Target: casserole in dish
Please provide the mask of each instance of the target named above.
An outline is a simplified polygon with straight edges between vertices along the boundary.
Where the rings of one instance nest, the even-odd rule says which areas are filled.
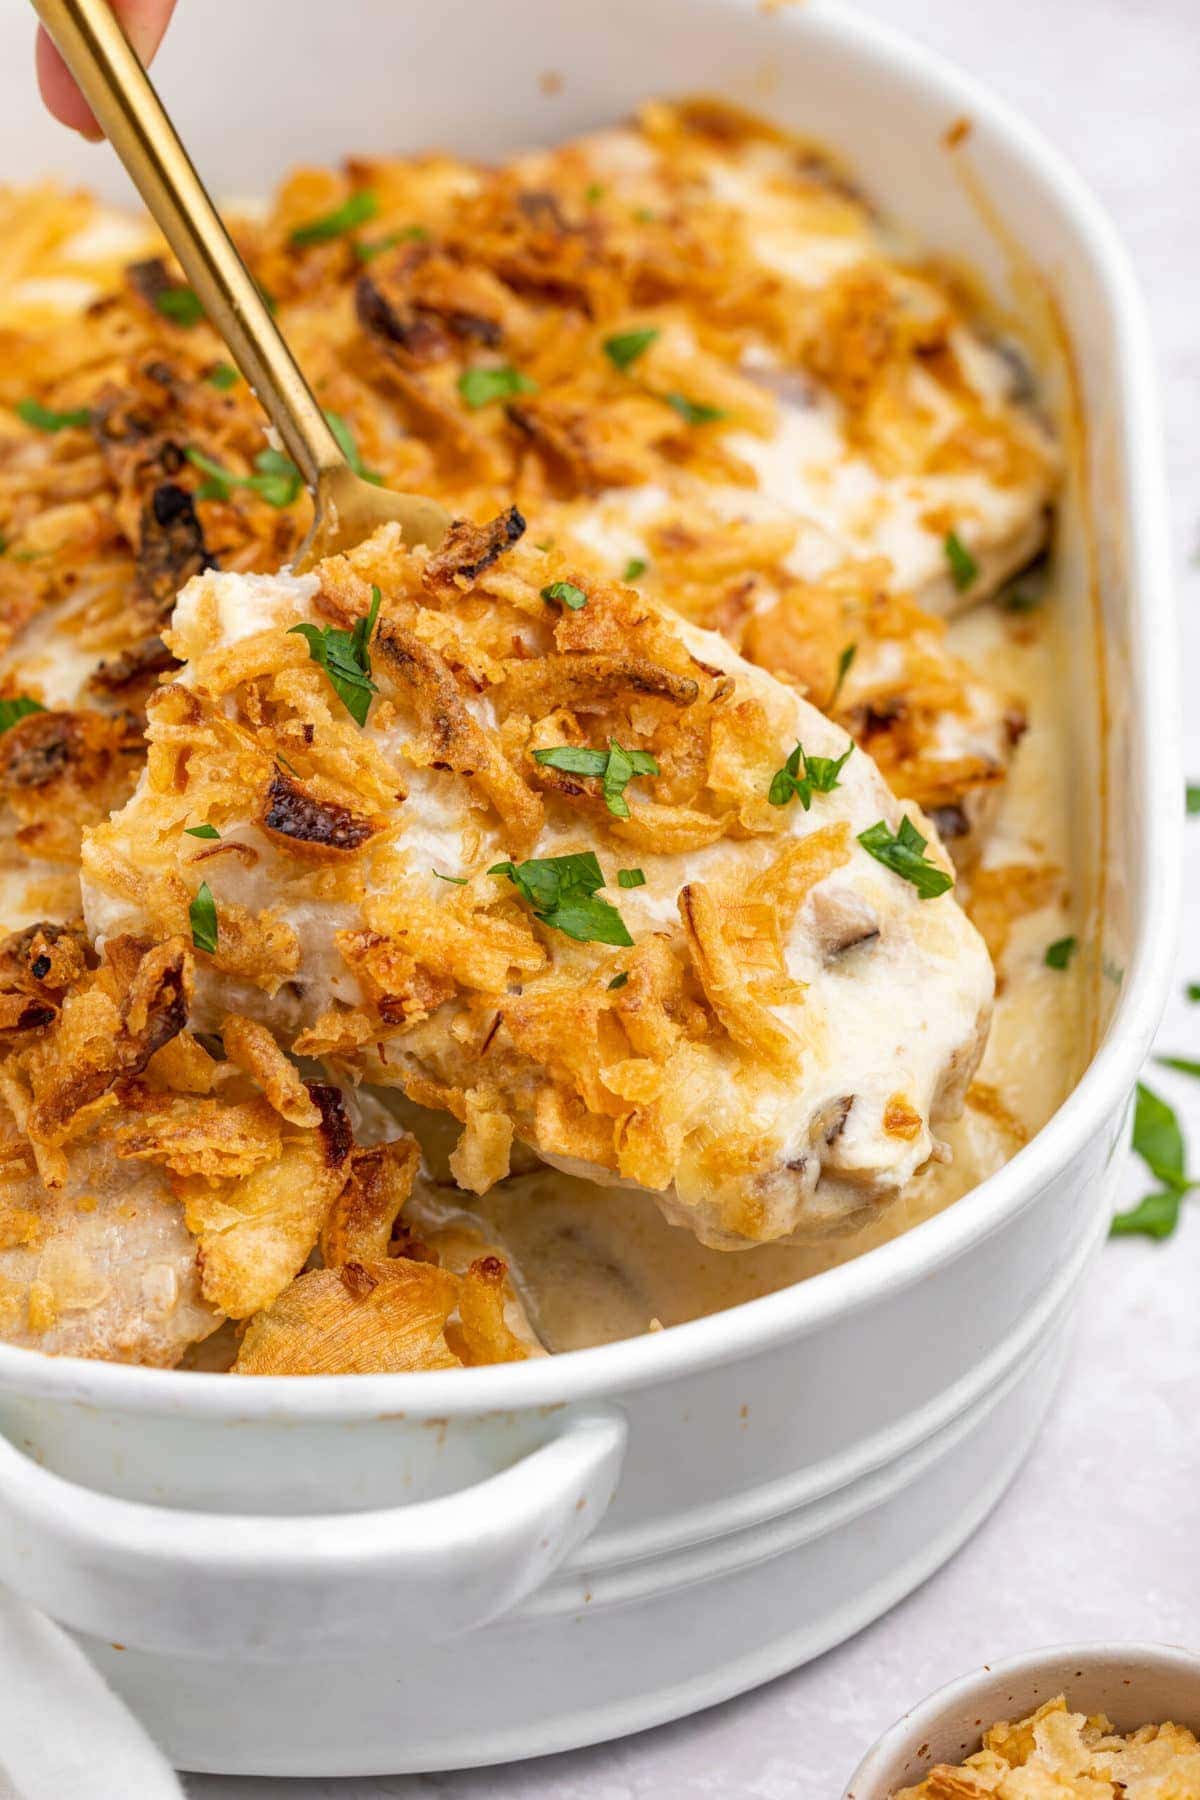
[[[314,106],[282,104],[266,170],[259,122],[236,169],[226,162],[234,132],[193,135],[216,186],[244,186],[252,143],[256,186],[297,155],[444,140],[439,94],[455,93],[463,124],[454,148],[493,153],[612,120],[649,93],[712,86],[830,144],[926,246],[967,259],[1055,354],[1040,269],[1062,314],[1056,411],[1071,421],[1073,366],[1082,380],[1065,505],[1063,605],[1080,692],[1072,714],[1082,912],[1097,943],[1096,1058],[1053,1122],[1008,1165],[952,1209],[855,1262],[711,1319],[558,1360],[425,1376],[245,1383],[3,1355],[5,1579],[89,1637],[106,1667],[185,1767],[334,1773],[439,1766],[542,1751],[650,1723],[737,1690],[831,1644],[895,1599],[955,1546],[1001,1490],[1032,1436],[1078,1278],[1107,1221],[1107,1169],[1162,988],[1173,887],[1171,835],[1177,798],[1166,677],[1162,533],[1145,346],[1127,275],[1103,225],[1052,158],[964,84],[831,11],[764,14],[742,4],[678,4],[569,23],[543,7],[473,10],[478,55],[466,69],[429,12],[420,104],[399,130],[349,50],[309,43],[303,67],[347,68]],[[197,7],[170,55],[216,55]],[[252,98],[230,82],[231,41],[222,30],[219,77],[231,113]],[[286,42],[282,21],[258,10],[255,41]],[[363,32],[395,30],[383,6],[364,8]],[[404,1725],[395,1721],[396,1662],[403,1664]],[[540,88],[527,64],[529,43],[546,59]],[[46,137],[48,162],[68,148]]]

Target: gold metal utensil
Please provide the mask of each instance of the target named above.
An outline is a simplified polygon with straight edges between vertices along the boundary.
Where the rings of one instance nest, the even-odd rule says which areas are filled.
[[[179,261],[209,318],[274,424],[315,499],[314,524],[294,563],[303,570],[323,557],[353,547],[383,523],[396,521],[409,544],[438,545],[450,523],[449,514],[430,498],[392,493],[363,480],[352,471],[309,387],[272,318],[262,294],[241,259],[147,76],[105,0],[32,0],[35,9]]]

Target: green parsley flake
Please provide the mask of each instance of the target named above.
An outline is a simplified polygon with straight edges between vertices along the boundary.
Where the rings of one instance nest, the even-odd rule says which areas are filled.
[[[44,711],[44,707],[31,697],[21,695],[11,698],[0,699],[0,734],[7,731],[25,717]]]
[[[457,380],[458,392],[469,409],[475,410],[520,393],[532,393],[537,391],[537,384],[512,365],[488,366],[479,365],[463,371]]]
[[[374,485],[383,485],[383,478],[378,471],[368,469],[363,463],[350,428],[342,416],[332,411],[325,411],[324,416],[336,441],[353,473]]]
[[[943,546],[954,587],[959,592],[964,592],[973,584],[979,573],[978,564],[955,532],[951,531],[944,537]]]
[[[616,907],[597,897],[605,882],[595,853],[589,852],[547,859],[533,859],[514,865],[510,860],[496,864],[487,873],[508,878],[523,896],[539,922],[580,942],[596,941],[627,948],[634,943]]]
[[[659,327],[648,327],[614,335],[604,339],[603,350],[616,369],[627,371],[661,335]]]
[[[197,498],[228,500],[235,488],[246,488],[256,493],[267,503],[279,510],[295,502],[303,486],[303,480],[294,463],[282,452],[270,447],[259,452],[254,459],[254,474],[244,476],[231,472],[194,447],[188,447],[185,452],[188,461],[203,472],[207,478],[198,491]]]
[[[185,834],[201,840],[220,840],[220,833],[211,823],[204,823],[195,827],[185,828]]]
[[[1182,1195],[1170,1189],[1150,1193],[1135,1207],[1114,1216],[1110,1224],[1110,1236],[1144,1234],[1155,1239],[1163,1239],[1172,1235],[1178,1224]]]
[[[618,885],[623,889],[635,889],[646,885],[646,878],[644,872],[639,868],[632,868],[618,870]]]
[[[725,411],[707,404],[694,401],[679,392],[669,392],[660,397],[675,410],[687,424],[695,426],[720,421],[728,417]]]
[[[914,886],[922,900],[935,898],[953,887],[953,878],[924,856],[926,841],[906,814],[898,831],[894,836],[882,819],[858,836],[858,841],[878,861]]]
[[[226,362],[218,362],[210,371],[206,378],[209,384],[222,391],[227,391],[235,385],[239,379],[238,371],[230,364]]]
[[[215,902],[207,882],[201,884],[189,907],[189,919],[194,947],[210,954],[215,953],[218,944],[219,928]]]
[[[1186,815],[1191,816],[1200,815],[1200,783],[1190,783],[1186,785],[1185,796]]]
[[[1137,1088],[1132,1147],[1159,1183],[1160,1189],[1148,1195],[1134,1208],[1115,1216],[1110,1227],[1112,1235],[1143,1234],[1159,1240],[1170,1236],[1178,1224],[1181,1202],[1193,1185],[1186,1173],[1185,1148],[1181,1129],[1173,1109],[1140,1082]]]
[[[205,315],[203,305],[194,290],[184,285],[165,287],[154,295],[154,304],[157,311],[173,323],[185,328],[193,327],[202,321]]]
[[[1200,983],[1188,983],[1185,991],[1187,999],[1192,1003],[1200,1003]]]
[[[17,403],[15,410],[20,418],[28,425],[44,432],[53,433],[70,428],[89,428],[91,421],[91,411],[85,408],[62,411],[53,410],[34,399],[24,399]]]
[[[541,598],[548,603],[558,602],[572,610],[578,610],[587,604],[587,596],[585,592],[570,582],[560,580],[543,587],[540,591]]]
[[[1044,962],[1047,967],[1057,970],[1066,970],[1078,947],[1078,942],[1076,936],[1068,936],[1050,943],[1045,952]]]
[[[417,224],[387,233],[382,238],[369,242],[359,241],[354,244],[354,252],[359,261],[367,263],[403,242],[427,240],[431,233],[424,227]]]
[[[372,605],[367,616],[358,619],[351,631],[331,626],[322,628],[306,621],[290,628],[289,635],[302,635],[307,642],[311,660],[325,671],[335,691],[356,723],[361,727],[365,725],[373,697],[379,691],[371,678],[370,641],[376,626],[382,598],[379,587],[372,586]]]
[[[623,793],[630,780],[639,775],[657,775],[661,771],[656,759],[647,752],[624,750],[615,740],[611,740],[608,751],[566,746],[534,751],[534,759],[540,764],[567,773],[600,778],[605,801],[609,811],[619,818],[629,818],[631,809]]]
[[[829,704],[831,708],[835,705],[839,697],[847,675],[854,662],[858,647],[856,642],[851,642],[842,649],[838,659],[836,680]]]
[[[379,209],[378,197],[373,191],[365,189],[351,195],[342,205],[299,226],[290,235],[291,244],[301,247],[330,241],[367,222],[376,216]]]
[[[1158,1056],[1154,1059],[1161,1065],[1196,1078],[1200,1078],[1200,1061],[1193,1059],[1175,1056]]]
[[[639,580],[646,572],[648,564],[643,558],[630,558],[624,569],[622,578],[625,583],[630,584]]]
[[[607,984],[608,992],[622,988],[628,982],[629,976],[628,971],[621,971]]]
[[[585,190],[585,199],[590,204],[596,204],[603,198],[606,191],[605,185],[598,182],[591,182]]]
[[[830,793],[840,785],[838,776],[855,748],[852,742],[840,758],[834,759],[807,755],[798,741],[784,765],[773,774],[768,793],[769,804],[778,807],[786,806],[794,797],[799,798],[805,812],[811,808],[813,792]]]
[[[443,874],[436,870],[431,870],[436,879],[455,885],[466,885],[468,878],[462,877],[456,877]]]

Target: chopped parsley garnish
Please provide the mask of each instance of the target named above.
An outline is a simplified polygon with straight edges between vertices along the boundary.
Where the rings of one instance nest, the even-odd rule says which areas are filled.
[[[852,742],[841,757],[836,759],[807,755],[798,741],[784,765],[773,774],[768,793],[769,804],[778,807],[786,806],[793,797],[799,798],[805,812],[811,808],[813,792],[829,793],[840,785],[838,776],[855,748]]]
[[[858,841],[878,861],[914,886],[923,901],[943,894],[953,886],[953,878],[924,856],[927,841],[916,828],[909,817],[904,815],[898,833],[893,834],[882,820],[858,835]]]
[[[1172,1235],[1178,1224],[1182,1192],[1170,1188],[1148,1194],[1136,1207],[1113,1216],[1110,1226],[1110,1235],[1144,1235],[1157,1239],[1162,1239]]]
[[[603,345],[604,352],[615,367],[621,371],[627,371],[661,335],[659,327],[649,327],[618,334],[605,338]]]
[[[195,827],[185,828],[185,834],[201,840],[219,840],[221,833],[210,823],[204,823]]]
[[[431,870],[434,876],[441,881],[456,885],[467,885],[467,877],[457,877],[443,874],[436,870]]]
[[[248,488],[273,507],[282,509],[294,502],[303,487],[303,480],[296,465],[282,452],[268,446],[254,457],[254,474],[242,476],[231,472],[194,447],[188,447],[185,453],[187,460],[204,473],[207,478],[198,491],[197,498],[227,500],[235,488]]]
[[[1045,952],[1044,961],[1046,966],[1056,970],[1066,970],[1078,947],[1078,942],[1076,936],[1068,936],[1050,943]]]
[[[371,678],[370,640],[375,630],[382,599],[380,589],[373,585],[371,609],[367,615],[358,619],[350,632],[334,626],[319,627],[306,621],[290,628],[289,635],[302,635],[308,644],[310,658],[324,670],[336,692],[355,722],[361,727],[365,725],[373,696],[379,691]]]
[[[190,328],[201,322],[205,315],[202,303],[193,289],[185,285],[164,287],[154,294],[154,306],[160,314],[181,327]]]
[[[670,392],[661,396],[683,419],[688,424],[694,426],[724,420],[727,416],[724,410],[704,403],[694,401],[679,392]]]
[[[1193,783],[1189,782],[1186,787],[1185,794],[1186,815],[1191,816],[1200,815],[1200,783]]]
[[[1196,1078],[1200,1078],[1200,1061],[1193,1059],[1175,1056],[1158,1056],[1154,1059],[1161,1065]]]
[[[353,473],[363,479],[375,485],[383,485],[383,479],[379,472],[367,468],[363,463],[350,428],[342,416],[332,411],[325,411],[324,416],[336,441]]]
[[[189,920],[194,948],[211,953],[217,950],[219,930],[215,901],[207,882],[201,884],[189,907]]]
[[[1190,1003],[1200,1003],[1200,983],[1188,983],[1186,989],[1186,996]]]
[[[644,559],[635,557],[628,561],[623,572],[623,581],[628,584],[638,581],[646,572],[648,564]]]
[[[431,233],[424,227],[417,224],[387,233],[382,238],[372,241],[357,241],[354,246],[355,255],[362,262],[366,263],[405,241],[414,241],[427,240]]]
[[[31,697],[22,695],[11,698],[0,699],[0,734],[4,733],[25,717],[46,710],[43,706]]]
[[[529,904],[537,921],[580,942],[595,941],[623,947],[632,947],[632,939],[617,909],[597,896],[605,881],[597,859],[592,851],[548,859],[531,859],[515,865],[509,860],[493,866],[487,873],[508,878]]]
[[[218,362],[210,371],[206,378],[209,384],[222,391],[227,391],[237,384],[239,377],[238,371],[230,364],[226,362]]]
[[[1026,614],[1037,610],[1042,604],[1041,596],[1024,587],[1015,586],[1005,592],[1001,598],[1001,605],[1005,611],[1015,614]]]
[[[1174,1109],[1140,1082],[1137,1089],[1132,1144],[1133,1149],[1160,1184],[1160,1189],[1148,1195],[1134,1208],[1115,1216],[1109,1229],[1113,1235],[1143,1234],[1160,1240],[1170,1236],[1177,1227],[1181,1202],[1193,1185],[1187,1175],[1183,1136]]]
[[[954,587],[959,593],[967,590],[977,578],[979,571],[977,562],[954,531],[949,531],[942,542]]]
[[[548,603],[558,602],[572,610],[578,610],[587,604],[587,596],[585,592],[570,582],[560,580],[543,587],[540,591],[541,598]]]
[[[566,773],[600,778],[605,801],[609,811],[619,818],[629,818],[631,809],[623,793],[630,780],[639,775],[657,775],[661,771],[656,759],[647,752],[625,750],[613,739],[607,751],[566,746],[534,751],[534,758],[538,763]]]
[[[591,182],[585,190],[585,198],[589,204],[596,204],[603,198],[606,191],[604,184],[597,182]]]
[[[342,205],[299,226],[290,233],[291,244],[301,247],[330,241],[367,222],[376,216],[379,209],[378,197],[373,191],[365,189],[352,194]]]
[[[858,647],[856,642],[851,642],[842,649],[838,659],[836,682],[829,703],[830,707],[835,705],[839,697],[847,675],[854,662]]]
[[[303,486],[303,479],[298,469],[286,454],[270,446],[254,457],[255,476],[250,484],[272,507],[281,508],[288,506],[297,498]]]
[[[640,868],[618,869],[618,885],[623,889],[635,889],[646,885],[646,878],[644,873]]]
[[[608,991],[612,991],[621,988],[628,982],[629,976],[628,971],[620,971],[607,985]]]
[[[70,428],[87,428],[91,422],[91,411],[85,408],[61,411],[51,409],[34,399],[25,399],[18,402],[15,409],[19,417],[28,425],[44,432],[53,433]]]
[[[475,410],[520,393],[532,393],[537,391],[537,384],[512,365],[480,366],[465,369],[458,378],[457,386],[462,399],[470,409]]]

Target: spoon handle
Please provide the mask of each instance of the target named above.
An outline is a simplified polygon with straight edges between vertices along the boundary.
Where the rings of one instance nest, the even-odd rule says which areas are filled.
[[[315,493],[320,475],[346,468],[344,457],[306,381],[277,328],[262,295],[234,245],[147,76],[105,0],[32,0],[33,6],[183,268],[211,323],[223,338],[246,379],[269,414],[308,487]]]

